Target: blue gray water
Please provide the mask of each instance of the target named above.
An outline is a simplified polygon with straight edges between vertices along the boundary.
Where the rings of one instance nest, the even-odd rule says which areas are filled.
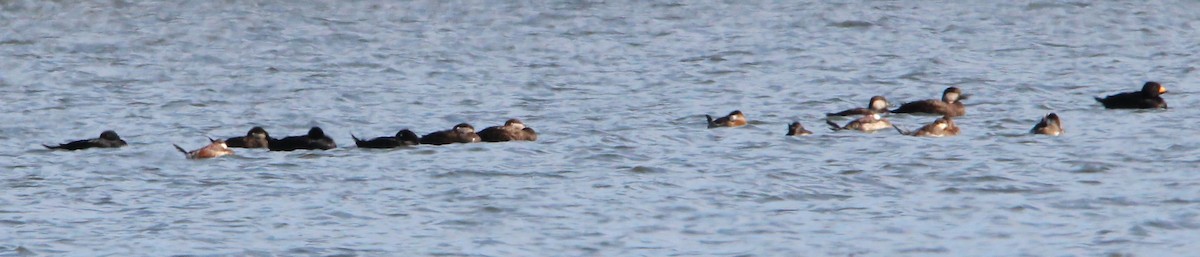
[[[337,256],[1096,256],[1100,255],[1185,256],[1200,250],[1200,139],[1194,137],[1200,44],[1200,4],[1195,1],[853,1],[837,3],[789,1],[539,1],[503,4],[487,1],[14,1],[0,1],[0,248],[0,256],[163,256],[168,255]],[[935,98],[949,85],[971,94],[961,136],[935,139],[830,131],[822,125],[825,112],[861,106],[874,94],[899,102]],[[467,121],[480,129],[516,117],[542,133],[538,142],[427,146],[393,150],[367,150],[354,147],[349,135],[384,136],[406,127],[423,134]],[[239,136],[252,126],[263,126],[276,137],[303,134],[310,126],[321,126],[341,147],[330,151],[272,152],[238,149],[237,156],[201,161],[186,160],[170,144],[199,148],[212,137]],[[1172,109],[1151,111],[1103,110],[1091,97],[1136,90],[1148,79],[1164,83]],[[40,145],[97,136],[104,129],[115,129],[131,144],[125,148],[69,152],[44,150]],[[1067,133],[1059,138],[1025,134],[1039,117],[1051,111],[1063,116]],[[731,129],[705,129],[703,114],[726,114],[736,108],[748,114],[752,125]],[[817,134],[795,138],[782,136],[789,122],[800,121]],[[890,118],[901,127],[916,128],[934,117],[897,115]]]

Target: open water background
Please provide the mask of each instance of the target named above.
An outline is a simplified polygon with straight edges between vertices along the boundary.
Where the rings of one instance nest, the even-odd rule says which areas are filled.
[[[1200,3],[1191,1],[716,1],[22,1],[0,1],[0,219],[0,256],[241,256],[1057,256],[1188,256],[1200,251],[1200,140],[1195,136],[1197,67],[1200,58]],[[891,131],[868,134],[828,131],[822,113],[865,105],[871,95],[885,95],[895,103],[938,97],[950,85],[971,94],[961,136],[937,139],[902,137]],[[427,146],[393,150],[367,150],[354,147],[349,135],[384,136],[406,127],[423,134],[468,121],[479,129],[519,117],[542,134],[538,142]],[[257,124],[278,137],[303,134],[311,126],[322,126],[342,147],[331,151],[272,152],[237,148],[238,156],[200,161],[185,160],[170,144],[196,149],[210,137],[236,137]],[[1164,83],[1172,110],[1104,110],[1091,97],[1136,90],[1148,79]],[[115,129],[131,144],[126,148],[69,152],[44,150],[41,146],[97,136],[104,129]],[[1051,111],[1062,115],[1068,132],[1059,138],[1025,134],[1039,117]],[[753,121],[745,128],[705,129],[703,114],[721,115],[737,108]],[[929,116],[894,115],[891,121],[909,129],[934,120]],[[791,121],[800,121],[817,134],[795,138],[782,136]]]

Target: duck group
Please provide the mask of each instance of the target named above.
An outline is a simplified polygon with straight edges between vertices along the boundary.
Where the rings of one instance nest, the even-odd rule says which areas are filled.
[[[869,100],[866,108],[856,108],[827,113],[825,122],[834,131],[847,130],[865,132],[893,129],[903,135],[921,137],[947,137],[959,135],[960,130],[953,119],[966,115],[966,108],[962,101],[969,97],[956,87],[949,87],[942,91],[941,100],[933,99],[907,102],[894,109],[889,110],[890,104],[885,96],[873,96]],[[489,127],[477,132],[473,126],[467,123],[457,124],[448,129],[432,132],[421,136],[409,129],[401,129],[394,135],[364,140],[350,134],[358,148],[393,148],[423,145],[440,145],[465,143],[520,141],[537,141],[538,133],[518,119],[509,119],[502,125]],[[336,142],[319,127],[313,127],[304,135],[273,138],[264,128],[255,126],[244,135],[225,139],[209,139],[210,144],[198,149],[189,151],[178,145],[173,146],[189,159],[205,159],[235,154],[230,148],[264,148],[270,151],[327,150],[337,148]],[[1107,109],[1167,109],[1167,104],[1161,96],[1169,91],[1157,82],[1145,82],[1140,91],[1120,93],[1094,99]],[[105,130],[96,138],[77,140],[53,146],[42,144],[45,148],[53,150],[80,150],[92,148],[118,148],[128,145],[115,131]],[[935,120],[912,131],[904,130],[883,116],[890,114],[930,114],[939,116]],[[742,111],[735,110],[726,115],[718,118],[706,114],[707,128],[730,128],[746,126],[750,122]],[[1054,136],[1062,135],[1064,131],[1060,116],[1053,112],[1043,116],[1028,133]],[[787,136],[804,136],[814,134],[796,120],[788,125]],[[839,125],[833,121],[833,117],[857,117],[843,125]]]
[[[825,122],[834,131],[847,130],[865,132],[873,132],[886,129],[894,129],[902,135],[922,137],[946,137],[958,135],[961,131],[953,119],[966,115],[966,108],[962,101],[969,97],[956,87],[948,87],[943,92],[940,100],[930,99],[905,103],[894,109],[888,110],[890,105],[886,97],[877,95],[870,98],[866,108],[854,108],[836,112],[827,112]],[[1150,81],[1145,83],[1140,91],[1121,93],[1094,99],[1107,109],[1166,109],[1167,105],[1160,95],[1167,93],[1166,88],[1157,82]],[[887,119],[884,115],[901,114],[928,114],[940,116],[933,121],[913,131],[904,130]],[[1031,134],[1058,136],[1064,133],[1062,122],[1058,115],[1054,112],[1044,115],[1036,125],[1030,130]],[[738,109],[725,116],[715,119],[710,115],[706,115],[708,128],[739,127],[748,124],[747,116]],[[788,125],[787,136],[802,136],[814,134],[796,120]],[[857,117],[843,125],[839,125],[831,119],[837,117]]]
[[[490,127],[476,133],[474,127],[467,123],[460,123],[449,129],[430,133],[420,137],[410,129],[402,129],[390,137],[379,137],[363,141],[351,133],[351,137],[358,148],[392,148],[421,145],[440,145],[462,143],[521,141],[537,141],[537,132],[518,119],[509,119],[502,125]],[[319,127],[312,127],[305,135],[290,136],[277,139],[270,136],[266,129],[257,126],[250,129],[244,136],[232,137],[225,139],[215,139],[209,138],[210,144],[195,150],[189,151],[178,145],[173,145],[176,149],[184,154],[187,159],[206,159],[235,154],[230,148],[264,148],[270,151],[325,150],[337,148],[336,142]],[[102,132],[99,138],[78,140],[54,146],[42,145],[48,149],[55,150],[80,150],[92,148],[116,148],[126,146],[126,142],[113,130]]]

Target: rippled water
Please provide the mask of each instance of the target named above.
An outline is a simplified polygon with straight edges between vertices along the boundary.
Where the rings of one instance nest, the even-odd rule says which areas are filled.
[[[0,256],[258,255],[473,256],[1093,256],[1097,255],[1184,256],[1200,251],[1200,174],[1192,118],[1200,114],[1192,97],[1200,58],[1200,3],[1190,1],[810,2],[574,1],[500,4],[481,1],[353,2],[229,1],[156,2],[118,1],[0,1],[0,136]],[[949,85],[971,94],[961,136],[937,139],[902,137],[891,131],[869,134],[827,131],[822,113],[865,105],[871,95],[884,95],[896,103],[937,97]],[[496,125],[515,116],[541,132],[540,142],[428,146],[394,150],[357,149],[348,135],[383,136],[408,127],[422,134],[468,121],[478,128]],[[310,126],[322,126],[342,147],[331,151],[272,152],[238,149],[238,156],[202,161],[187,161],[170,144],[196,148],[207,142],[204,136],[235,137],[259,124],[278,137],[303,134]],[[1091,97],[1136,90],[1147,80],[1161,81],[1171,92],[1165,97],[1174,109],[1164,111],[1103,110]],[[44,150],[41,145],[95,136],[112,128],[130,142],[130,147],[70,152]],[[738,108],[753,121],[745,128],[706,130],[703,114],[724,114]],[[1060,138],[1024,134],[1048,111],[1063,115],[1067,133]],[[796,139],[783,136],[789,122],[800,121],[817,134]],[[896,115],[892,121],[910,129],[933,120],[931,116]]]

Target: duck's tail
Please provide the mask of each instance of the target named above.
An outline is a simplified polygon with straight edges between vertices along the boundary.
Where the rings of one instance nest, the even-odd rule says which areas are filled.
[[[181,147],[176,144],[173,144],[174,147],[179,151],[187,155],[189,154],[188,151]]]
[[[911,132],[907,131],[904,130],[898,127],[897,125],[893,124],[892,123],[892,127],[901,134],[904,135],[911,135]]]
[[[1094,98],[1097,102],[1104,103],[1103,99],[1099,97],[1094,97]]]
[[[828,119],[825,120],[826,124],[828,124],[831,128],[831,130],[836,131],[842,130],[843,128],[832,121]]]
[[[707,123],[711,126],[714,122],[714,120],[712,116],[710,115],[705,115],[707,120]]]

